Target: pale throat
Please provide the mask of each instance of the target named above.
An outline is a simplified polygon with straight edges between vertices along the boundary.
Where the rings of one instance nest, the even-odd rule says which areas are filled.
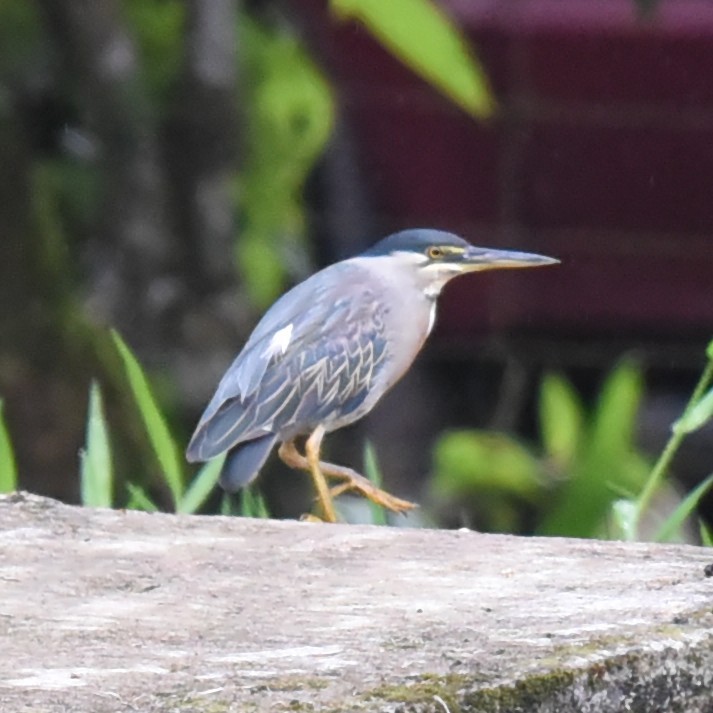
[[[429,275],[430,278],[423,288],[423,293],[425,297],[430,303],[430,309],[429,320],[427,330],[427,336],[432,330],[435,322],[437,309],[437,299],[446,283],[461,273],[460,269],[456,267],[447,267],[443,266],[434,274]]]

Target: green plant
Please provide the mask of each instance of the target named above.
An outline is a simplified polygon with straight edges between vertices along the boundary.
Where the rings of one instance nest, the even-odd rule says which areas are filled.
[[[4,421],[3,410],[3,402],[0,398],[0,493],[14,492],[17,488],[18,477],[15,459],[10,437]]]
[[[652,501],[663,485],[665,472],[684,435],[713,418],[713,387],[712,344],[708,350],[709,362],[684,414],[674,427],[671,440],[653,468],[634,445],[634,428],[643,392],[643,381],[640,369],[630,361],[623,361],[605,380],[593,409],[589,414],[571,384],[561,376],[550,373],[543,378],[539,397],[540,446],[537,450],[502,434],[474,431],[450,433],[439,439],[434,451],[435,474],[433,482],[435,496],[442,498],[463,497],[480,504],[487,529],[522,530],[520,513],[523,504],[535,511],[537,524],[534,529],[539,534],[586,537],[641,538],[641,517],[653,518]],[[712,474],[685,497],[659,524],[655,539],[663,541],[679,539],[684,522],[691,516],[701,498],[713,485]],[[705,542],[711,539],[706,526],[701,522],[701,538]]]
[[[162,471],[167,486],[172,495],[176,512],[191,513],[200,509],[218,480],[223,457],[213,459],[205,464],[198,472],[189,486],[185,487],[185,471],[177,443],[172,435],[151,391],[147,378],[137,359],[117,332],[112,331],[112,337],[125,369],[131,392],[146,430],[147,435]],[[157,509],[139,486],[133,486],[130,490],[131,496],[130,505],[142,509]]]
[[[611,507],[622,495],[638,493],[651,466],[634,445],[634,428],[643,393],[643,379],[640,369],[627,359],[614,369],[604,382],[593,411],[588,416],[578,396],[562,377],[547,375],[542,383],[540,403],[540,419],[544,450],[566,477],[552,497],[553,503],[537,530],[540,534],[590,537],[604,534],[605,523]]]
[[[268,508],[262,495],[252,487],[249,486],[243,490],[240,505],[240,515],[244,517],[259,518],[269,518],[269,513]],[[229,496],[225,496],[226,500]]]
[[[176,510],[180,511],[181,500],[184,488],[184,470],[178,454],[179,450],[170,432],[165,419],[160,411],[149,386],[148,381],[138,361],[124,341],[116,331],[112,331],[112,337],[125,369],[131,392],[134,398],[151,444],[162,470],[165,481],[172,495]]]
[[[125,370],[132,399],[135,404],[168,489],[171,493],[175,512],[194,513],[202,508],[217,482],[224,457],[220,456],[204,464],[187,486],[185,469],[179,454],[179,448],[153,395],[146,375],[137,359],[118,333],[112,331],[112,338]],[[91,383],[86,432],[86,441],[81,460],[81,493],[83,505],[109,507],[113,506],[114,476],[108,424],[103,407],[99,384]],[[158,507],[141,487],[133,483],[127,483],[128,508],[155,511]],[[267,509],[260,496],[250,493],[243,500],[243,511],[254,517],[267,517]],[[2,447],[3,435],[7,437],[0,420],[0,457],[11,450]],[[0,479],[4,469],[0,459]]]
[[[640,520],[649,507],[654,496],[663,482],[674,456],[687,435],[699,429],[713,418],[713,340],[708,345],[706,351],[707,362],[681,417],[672,425],[672,433],[664,449],[655,464],[643,488],[633,503],[629,531],[635,538]],[[675,513],[669,517],[679,523],[693,512],[701,498],[713,484],[713,474],[711,474],[683,501]],[[666,522],[662,526],[656,539],[669,540],[676,528]],[[702,533],[707,532],[702,524]]]

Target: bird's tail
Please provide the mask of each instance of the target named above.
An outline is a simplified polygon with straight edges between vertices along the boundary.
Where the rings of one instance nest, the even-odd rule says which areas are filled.
[[[265,462],[276,442],[277,436],[273,434],[269,434],[240,444],[229,451],[222,468],[219,480],[221,487],[228,492],[235,492],[249,484],[257,475]]]

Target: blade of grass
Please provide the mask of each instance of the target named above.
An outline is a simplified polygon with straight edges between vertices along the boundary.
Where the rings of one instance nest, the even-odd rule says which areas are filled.
[[[178,450],[164,418],[157,405],[149,386],[147,378],[137,359],[133,354],[128,346],[117,332],[112,330],[112,337],[123,362],[127,375],[133,396],[138,407],[152,446],[161,467],[176,508],[180,502],[184,488],[183,481],[183,472],[178,455]]]
[[[701,520],[699,523],[699,528],[701,540],[702,544],[707,547],[713,547],[713,531]]]
[[[14,492],[17,488],[18,476],[16,463],[9,433],[5,424],[3,413],[3,402],[0,398],[0,493]]]
[[[82,505],[93,507],[112,507],[113,473],[111,451],[107,425],[104,413],[101,390],[96,381],[92,381],[90,388],[88,413],[86,426],[85,447],[81,457],[80,484]]]
[[[236,509],[234,500],[235,500],[234,496],[230,493],[224,492],[221,501],[220,510],[220,514],[224,516],[236,516],[239,514]]]
[[[246,517],[264,519],[268,519],[270,516],[264,499],[261,493],[251,487],[248,487],[243,490],[241,497],[241,508],[240,513],[242,517]]]
[[[176,511],[183,513],[196,513],[204,503],[217,483],[223,463],[226,455],[222,455],[209,461],[201,467],[182,497]]]
[[[713,474],[711,474],[695,488],[681,501],[672,514],[668,516],[659,530],[656,535],[655,541],[660,542],[670,542],[680,530],[686,519],[692,515],[700,500],[707,492],[713,484]]]
[[[370,441],[365,441],[363,457],[365,476],[378,488],[383,489],[383,479],[381,471],[379,467],[375,449]],[[388,523],[386,512],[383,507],[369,501],[372,523],[376,525],[387,525]]]
[[[155,503],[154,503],[140,486],[131,483],[127,483],[127,489],[129,492],[130,497],[126,507],[127,509],[144,511],[149,512],[155,512],[159,510]]]

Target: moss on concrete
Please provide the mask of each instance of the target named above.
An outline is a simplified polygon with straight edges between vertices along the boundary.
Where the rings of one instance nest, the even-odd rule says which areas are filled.
[[[440,675],[427,673],[420,676],[412,682],[401,684],[385,684],[366,693],[363,697],[370,701],[379,700],[386,702],[409,704],[434,704],[438,696],[448,707],[450,713],[461,713],[459,699],[464,688],[473,685],[472,677],[461,674],[454,674]]]

